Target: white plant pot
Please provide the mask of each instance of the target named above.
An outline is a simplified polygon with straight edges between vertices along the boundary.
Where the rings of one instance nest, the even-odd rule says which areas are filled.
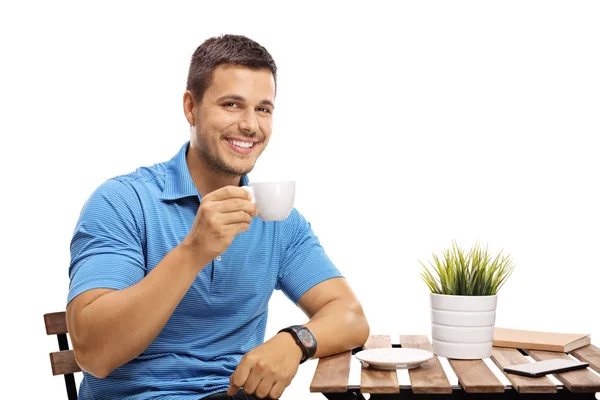
[[[433,351],[436,355],[454,359],[479,359],[491,357],[496,309],[497,295],[489,296],[467,296],[443,295],[430,293]]]

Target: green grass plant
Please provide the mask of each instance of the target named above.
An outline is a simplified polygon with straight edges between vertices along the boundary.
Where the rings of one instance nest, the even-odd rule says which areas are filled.
[[[424,267],[421,277],[430,289],[431,293],[447,295],[482,296],[496,295],[514,269],[510,256],[502,255],[502,251],[494,257],[487,248],[483,248],[477,243],[467,252],[460,248],[454,240],[451,249],[445,249],[440,256],[433,254],[433,260],[428,267],[419,260],[420,264]]]

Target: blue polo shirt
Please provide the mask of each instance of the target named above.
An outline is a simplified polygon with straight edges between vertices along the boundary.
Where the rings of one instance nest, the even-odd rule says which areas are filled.
[[[98,379],[85,372],[80,388],[80,400],[159,399],[198,399],[228,387],[230,377],[244,354],[264,341],[269,299],[275,289],[282,290],[294,304],[310,288],[323,281],[341,275],[327,256],[307,222],[295,208],[285,221],[267,222],[254,218],[248,231],[239,234],[228,249],[210,263],[201,271],[159,335],[140,356],[115,370],[106,378]],[[192,181],[186,161],[188,141],[171,161],[137,169],[135,172],[108,180],[95,191],[84,205],[71,242],[70,285],[68,302],[84,291],[97,288],[124,289],[140,281],[174,248],[185,238],[192,226],[201,198]],[[249,182],[244,175],[241,184]]]

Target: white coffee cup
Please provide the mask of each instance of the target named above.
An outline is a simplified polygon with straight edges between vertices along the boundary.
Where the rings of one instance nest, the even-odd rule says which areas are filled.
[[[280,221],[286,219],[292,211],[295,197],[295,181],[279,181],[275,182],[253,182],[246,186],[241,186],[252,195],[252,202],[256,204],[259,212],[259,217],[265,221]]]

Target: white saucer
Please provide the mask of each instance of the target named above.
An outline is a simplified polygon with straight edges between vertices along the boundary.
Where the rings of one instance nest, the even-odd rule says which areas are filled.
[[[399,369],[410,369],[415,368],[433,357],[433,353],[422,349],[404,348],[378,348],[374,349],[364,350],[355,354],[356,358],[374,368],[379,369],[392,370]]]

